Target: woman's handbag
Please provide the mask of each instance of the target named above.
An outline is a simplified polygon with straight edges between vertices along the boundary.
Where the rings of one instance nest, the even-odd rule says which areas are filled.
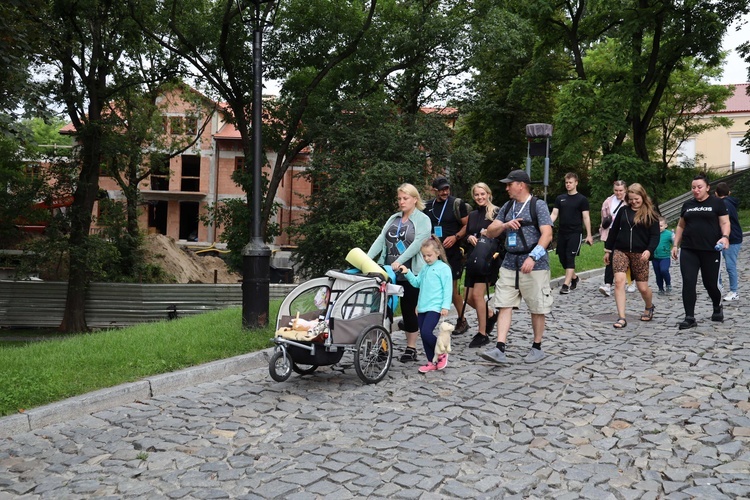
[[[609,228],[613,221],[613,220],[612,216],[606,216],[602,219],[601,223],[601,227],[604,229],[608,229]]]

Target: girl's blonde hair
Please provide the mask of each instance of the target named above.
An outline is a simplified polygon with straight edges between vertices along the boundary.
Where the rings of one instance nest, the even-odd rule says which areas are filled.
[[[627,190],[628,195],[631,194],[637,195],[641,197],[643,202],[641,206],[636,212],[635,219],[636,224],[649,225],[659,221],[659,216],[654,208],[653,204],[645,189],[640,183],[632,183]]]
[[[492,191],[486,183],[482,182],[479,182],[474,184],[471,188],[472,199],[473,197],[475,188],[479,188],[485,190],[488,196],[488,200],[486,206],[486,214],[485,219],[493,222],[495,218],[500,207],[495,206],[492,202]]]
[[[415,186],[409,183],[403,183],[398,187],[397,192],[401,192],[417,199],[416,208],[420,211],[425,209],[425,205],[421,197],[419,192]]]
[[[447,264],[448,260],[443,246],[441,242],[437,236],[433,235],[423,241],[421,245],[421,248],[431,247],[438,254],[440,259]]]

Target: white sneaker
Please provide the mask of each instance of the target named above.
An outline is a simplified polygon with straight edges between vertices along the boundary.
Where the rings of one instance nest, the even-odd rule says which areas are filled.
[[[611,290],[610,285],[606,284],[599,287],[599,292],[606,297],[609,297],[611,294]]]
[[[631,284],[626,287],[626,291],[631,293],[636,291],[637,288],[635,282],[632,282]]]
[[[737,301],[739,300],[739,296],[737,292],[729,292],[724,298],[723,300],[726,301]]]

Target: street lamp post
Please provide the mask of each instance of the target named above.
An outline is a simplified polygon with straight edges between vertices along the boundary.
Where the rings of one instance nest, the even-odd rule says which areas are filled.
[[[242,316],[243,329],[260,328],[268,326],[270,275],[270,262],[271,250],[262,239],[261,224],[261,180],[263,161],[262,130],[262,29],[260,11],[261,4],[272,0],[251,0],[254,6],[253,25],[253,95],[252,118],[253,158],[252,223],[252,232],[250,241],[243,249]]]
[[[543,178],[544,194],[545,202],[547,198],[547,191],[549,183],[550,149],[550,140],[553,128],[551,124],[536,123],[526,125],[527,147],[527,154],[526,171],[531,179],[532,156],[544,156],[544,174]],[[544,150],[541,152],[538,146],[542,145],[538,141],[544,139]]]

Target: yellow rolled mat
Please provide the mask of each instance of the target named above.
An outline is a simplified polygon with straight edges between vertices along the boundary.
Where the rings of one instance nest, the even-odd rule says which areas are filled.
[[[375,273],[379,273],[387,278],[388,276],[385,270],[367,255],[364,251],[359,248],[354,248],[349,251],[346,257],[347,262],[358,269],[364,274]]]

